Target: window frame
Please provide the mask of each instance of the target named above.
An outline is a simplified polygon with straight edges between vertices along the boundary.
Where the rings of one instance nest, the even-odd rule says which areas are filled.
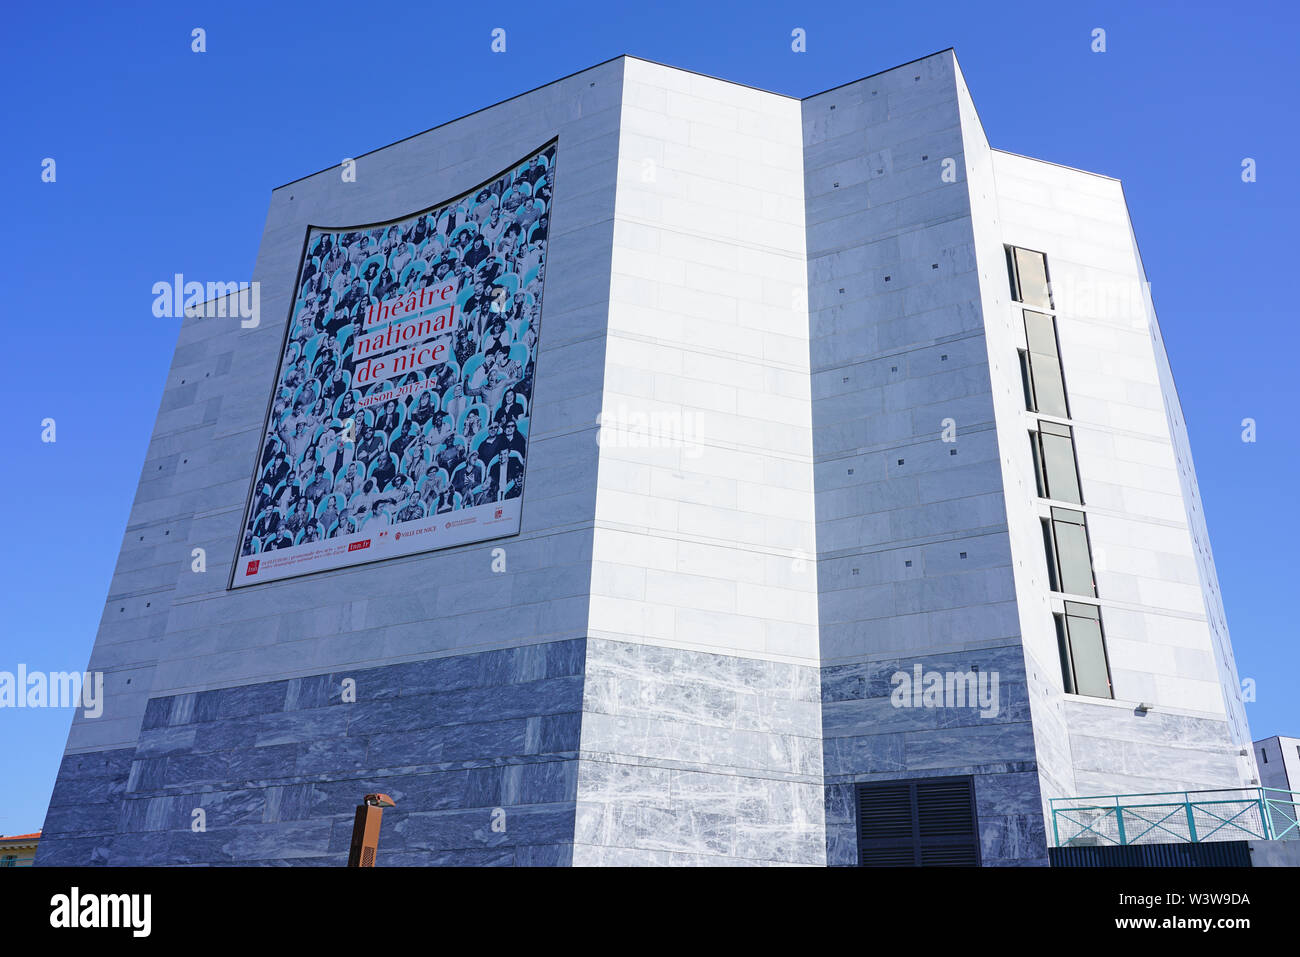
[[[1105,700],[1115,700],[1115,694],[1104,625],[1099,604],[1066,600],[1062,612],[1053,612],[1058,641],[1058,651],[1060,655],[1064,688],[1066,693]],[[1101,654],[1101,662],[1104,667],[1107,694],[1103,695],[1079,690],[1078,669],[1076,662],[1076,636],[1069,626],[1072,618],[1093,620],[1097,623],[1098,638]],[[1081,614],[1072,611],[1071,607],[1092,609],[1089,614]]]
[[[1115,696],[1105,632],[1100,606],[1089,603],[1066,601],[1064,605],[1064,617],[1070,644],[1071,661],[1076,689],[1075,694],[1113,700]],[[1079,654],[1081,647],[1081,642],[1086,636],[1075,632],[1070,621],[1095,621],[1097,649],[1099,653],[1099,662],[1105,685],[1105,694],[1079,690]],[[1081,613],[1077,609],[1087,609],[1087,613]]]
[[[1053,591],[1061,594],[1094,599],[1098,597],[1095,570],[1092,559],[1090,533],[1088,529],[1086,512],[1079,509],[1051,506],[1049,518],[1040,518],[1045,530],[1044,538],[1049,577]],[[1062,564],[1060,558],[1060,546],[1057,531],[1058,524],[1081,526],[1083,533],[1091,588],[1090,592],[1067,591]],[[1074,522],[1064,518],[1058,518],[1057,513],[1075,513],[1082,517],[1082,521]]]
[[[1012,301],[1026,305],[1034,305],[1026,302],[1023,297],[1023,285],[1021,279],[1021,271],[1018,253],[1025,253],[1041,257],[1043,269],[1043,278],[1048,305],[1042,307],[1054,312],[1055,308],[1051,285],[1051,277],[1046,252],[1007,244],[1003,244],[1008,268],[1008,275]]]
[[[1056,318],[1055,314],[1035,309],[1021,309],[1022,328],[1025,338],[1024,356],[1022,360],[1022,383],[1027,379],[1027,403],[1029,411],[1071,420],[1068,389],[1065,380]],[[1051,325],[1053,351],[1050,355],[1033,349],[1030,331],[1030,313],[1047,319]],[[1059,387],[1062,412],[1042,408],[1040,381],[1046,383],[1049,362],[1053,365]],[[1034,364],[1037,356],[1040,364]],[[1041,377],[1039,371],[1045,373]]]
[[[1029,434],[1038,493],[1040,498],[1069,503],[1083,507],[1084,500],[1072,427],[1047,420],[1036,420]],[[1048,453],[1048,445],[1043,438],[1044,433],[1058,439],[1065,439],[1069,444],[1069,466],[1072,470],[1073,491],[1077,493],[1076,499],[1056,494],[1056,486],[1060,484],[1060,475],[1057,482],[1052,481],[1053,469],[1049,466],[1052,460]]]

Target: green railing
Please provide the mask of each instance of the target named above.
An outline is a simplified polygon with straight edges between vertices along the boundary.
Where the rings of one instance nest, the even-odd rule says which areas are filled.
[[[1161,843],[1196,843],[1210,841],[1300,839],[1300,793],[1263,787],[1196,791],[1109,795],[1051,799],[1052,828],[1056,846]]]

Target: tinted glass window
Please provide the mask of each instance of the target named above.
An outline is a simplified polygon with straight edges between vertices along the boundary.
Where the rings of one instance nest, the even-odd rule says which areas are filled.
[[[1027,342],[1030,351],[1056,357],[1058,353],[1054,320],[1052,316],[1024,309],[1023,313],[1026,329]]]
[[[1042,423],[1043,429],[1040,436],[1042,451],[1043,466],[1042,470],[1046,478],[1047,497],[1082,504],[1073,445],[1068,429],[1063,429],[1068,435],[1063,436],[1053,433],[1049,423]]]
[[[1085,695],[1108,698],[1112,697],[1100,620],[1067,614],[1066,619],[1074,673],[1075,693]]]
[[[1057,348],[1054,322],[1053,317],[1025,310],[1024,315],[1027,339],[1029,346],[1030,374],[1033,392],[1034,410],[1064,418],[1069,417],[1069,411]]]
[[[1052,508],[1053,526],[1061,592],[1092,596],[1096,595],[1094,585],[1086,530],[1081,513],[1066,509]]]
[[[1021,302],[1046,308],[1053,308],[1049,290],[1045,258],[1044,254],[1018,248],[1015,251],[1016,270]]]
[[[1056,359],[1031,352],[1031,370],[1037,407],[1036,411],[1064,418],[1069,418],[1069,411],[1059,364]]]

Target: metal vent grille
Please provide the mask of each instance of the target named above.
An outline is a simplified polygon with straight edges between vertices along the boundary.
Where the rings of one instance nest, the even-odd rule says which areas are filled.
[[[914,849],[910,846],[905,847],[880,847],[861,851],[860,856],[859,866],[886,867],[908,867],[915,866],[915,859]]]
[[[921,834],[929,836],[952,835],[968,836],[973,832],[975,820],[970,781],[962,782],[925,784],[917,783],[917,811]]]
[[[861,788],[858,792],[859,839],[864,840],[910,840],[913,828],[909,789],[906,783]]]
[[[971,845],[962,845],[922,847],[920,861],[921,866],[943,866],[976,867],[980,865],[975,847]]]
[[[972,777],[859,784],[856,793],[859,859],[859,866],[980,866],[979,842]]]

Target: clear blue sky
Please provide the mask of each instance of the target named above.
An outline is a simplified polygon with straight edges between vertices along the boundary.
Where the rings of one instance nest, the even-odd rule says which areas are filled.
[[[1253,735],[1300,734],[1300,643],[1288,618],[1300,528],[1292,493],[1297,465],[1294,276],[1297,211],[1296,6],[1280,0],[1247,4],[970,2],[694,3],[323,3],[11,4],[0,41],[4,149],[0,151],[0,237],[9,361],[4,379],[6,547],[0,554],[4,604],[0,669],[84,669],[97,629],[176,338],[177,320],[153,318],[151,285],[178,272],[197,279],[249,278],[272,188],[625,52],[798,97],[954,46],[993,146],[1122,178],[1186,414],[1239,669],[1258,683],[1258,701],[1247,708]],[[72,717],[70,711],[0,711],[0,833],[39,828]],[[1258,183],[1240,182],[1242,157],[1258,160]],[[57,444],[40,443],[41,419],[57,420]],[[493,27],[507,29],[507,53],[488,50]],[[208,53],[189,51],[193,27],[206,29]],[[57,183],[40,182],[42,158],[57,159]],[[1244,417],[1258,420],[1258,443],[1240,441]],[[1107,53],[1089,51],[1094,27],[1107,30]],[[789,50],[794,27],[807,30],[808,52]]]

